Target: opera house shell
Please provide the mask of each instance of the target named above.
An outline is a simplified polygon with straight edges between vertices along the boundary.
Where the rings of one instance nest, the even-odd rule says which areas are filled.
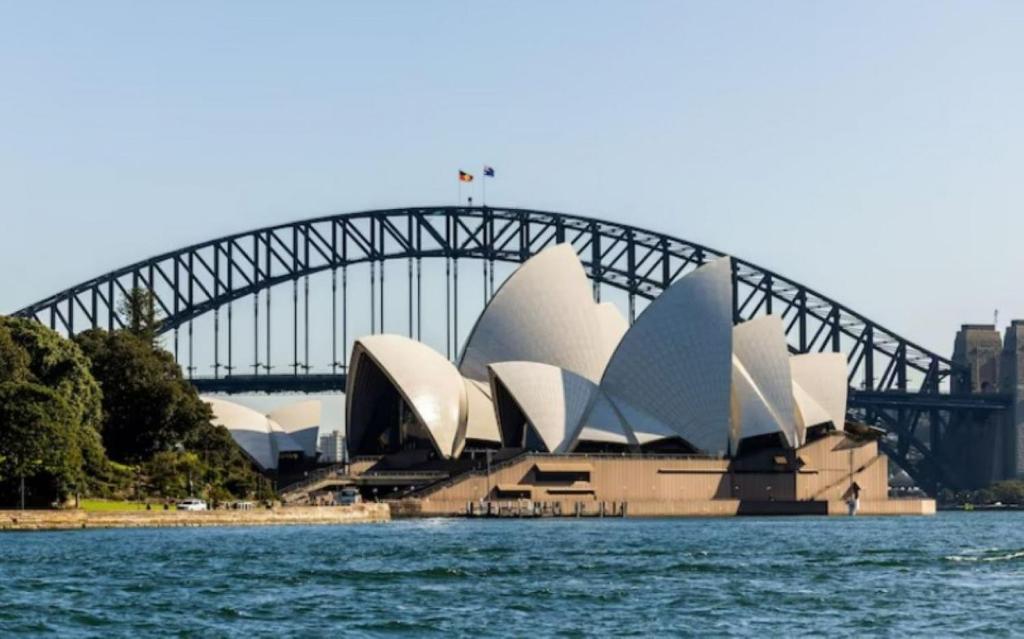
[[[349,451],[352,456],[405,456],[409,462],[456,459],[472,449],[515,449],[541,453],[628,452],[682,453],[722,458],[766,446],[794,449],[806,444],[811,433],[844,430],[847,388],[846,361],[841,353],[790,355],[781,319],[768,315],[734,326],[732,312],[732,271],[729,257],[711,261],[673,283],[629,325],[613,304],[594,302],[592,285],[571,245],[558,245],[545,249],[520,266],[499,289],[479,317],[456,364],[426,345],[399,335],[374,335],[357,339],[349,362],[346,398]]]
[[[236,442],[259,469],[265,472],[277,472],[282,459],[317,459],[317,439],[321,417],[321,402],[314,400],[292,403],[279,408],[266,415],[240,404],[217,398],[203,397],[204,401],[210,406],[213,413],[212,423],[225,427]]]

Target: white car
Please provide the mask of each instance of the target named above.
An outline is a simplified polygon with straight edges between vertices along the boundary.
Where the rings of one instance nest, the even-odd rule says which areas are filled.
[[[177,509],[187,511],[204,511],[208,510],[208,505],[204,500],[198,499],[185,499],[177,503]]]

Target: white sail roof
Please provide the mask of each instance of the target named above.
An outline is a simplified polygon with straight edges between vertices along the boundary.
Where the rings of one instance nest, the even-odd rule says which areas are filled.
[[[731,265],[729,258],[721,258],[706,265],[675,282],[648,306],[625,334],[608,364],[601,381],[601,388],[622,411],[625,406],[639,408],[655,422],[666,426],[695,447],[713,454],[724,454],[728,447],[730,412],[732,329]]]
[[[510,394],[529,423],[537,433],[549,452],[568,452],[575,441],[580,429],[582,418],[596,389],[596,384],[575,373],[542,363],[517,361],[490,364],[490,369],[493,375]]]
[[[741,423],[740,436],[744,438],[769,432],[780,431],[789,445],[795,447],[803,443],[797,424],[790,369],[790,357],[781,318],[773,315],[756,317],[733,328],[733,344],[734,354],[744,374],[733,378],[741,381],[736,393],[741,399]],[[762,402],[768,413],[754,409],[754,397]],[[746,381],[753,385],[753,389],[747,388]]]
[[[357,445],[364,435],[365,424],[352,418],[354,403],[361,398],[352,390],[358,387],[364,358],[370,358],[396,388],[413,412],[417,420],[428,432],[439,454],[445,457],[458,456],[464,446],[467,409],[466,387],[455,366],[444,357],[426,345],[400,335],[374,335],[358,339],[353,346],[347,390],[347,422],[350,436]]]
[[[601,349],[602,371],[623,337],[628,330],[629,326],[628,322],[613,302],[603,302],[594,306],[601,334],[601,339],[594,347]]]
[[[575,441],[596,441],[617,443],[635,446],[639,443],[633,432],[623,421],[618,412],[604,393],[597,388],[592,398],[591,404],[585,418],[581,422],[581,427]]]
[[[812,353],[794,356],[789,360],[793,381],[815,401],[827,413],[835,428],[840,431],[844,430],[848,389],[847,370],[847,360],[843,353]],[[808,426],[814,425],[814,422],[807,422]]]
[[[209,404],[213,413],[212,423],[225,427],[229,432],[234,440],[259,467],[265,470],[276,470],[278,466],[278,458],[281,452],[303,452],[303,447],[276,423],[266,415],[237,403],[217,398],[203,397],[204,401]]]
[[[733,392],[736,410],[732,430],[733,448],[734,452],[741,439],[784,432],[780,421],[769,406],[769,402],[741,362],[734,355],[733,362]]]
[[[831,423],[832,418],[826,410],[794,381],[793,384],[793,394],[797,409],[797,424],[798,430],[801,434],[801,441],[806,441],[806,431],[809,427],[825,423]]]
[[[603,349],[594,346],[601,344],[605,332],[593,301],[592,286],[573,248],[567,244],[560,244],[545,249],[521,265],[502,285],[481,314],[468,339],[460,360],[459,371],[467,378],[483,382],[488,382],[487,365],[498,362],[525,361],[547,364],[574,372],[596,382],[602,373],[607,357]]]
[[[290,435],[293,440],[301,446],[305,457],[316,457],[317,453],[318,434],[321,421],[322,403],[318,400],[306,400],[285,405],[269,413],[268,417]]]
[[[618,414],[625,420],[626,432],[639,446],[656,441],[676,437],[681,437],[673,428],[642,410],[621,400],[609,401]]]
[[[500,431],[491,396],[491,390],[489,386],[475,380],[467,380],[465,382],[467,397],[467,415],[466,438],[486,442],[501,444]]]

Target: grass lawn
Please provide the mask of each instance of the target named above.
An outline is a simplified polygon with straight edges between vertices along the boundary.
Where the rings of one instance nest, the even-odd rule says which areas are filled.
[[[80,502],[80,508],[88,512],[124,511],[146,510],[146,504],[139,502],[103,500],[99,499],[82,499]],[[154,504],[152,510],[162,510],[162,505]],[[174,505],[170,507],[174,510]]]

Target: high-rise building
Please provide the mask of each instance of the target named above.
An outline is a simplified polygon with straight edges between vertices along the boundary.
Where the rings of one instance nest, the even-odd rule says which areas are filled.
[[[341,463],[346,461],[346,457],[345,436],[339,431],[336,430],[320,437],[320,443],[321,461],[331,463]]]

